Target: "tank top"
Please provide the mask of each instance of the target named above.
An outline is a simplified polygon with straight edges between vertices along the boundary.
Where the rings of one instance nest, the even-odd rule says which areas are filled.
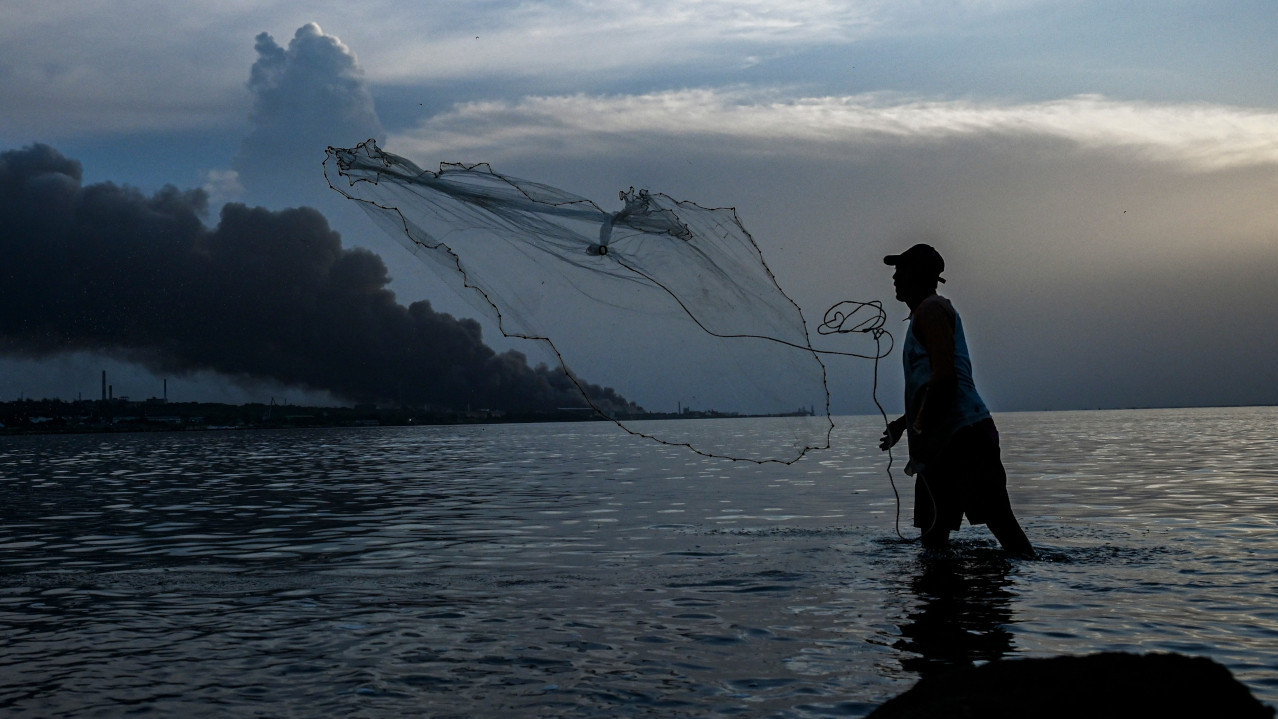
[[[977,391],[972,376],[971,362],[960,316],[954,312],[954,366],[957,383],[955,391],[954,402],[947,413],[939,418],[938,423],[929,428],[928,446],[933,449],[944,447],[957,430],[991,417],[990,412]],[[921,444],[914,438],[913,425],[918,409],[921,391],[931,377],[931,366],[927,351],[914,334],[914,319],[912,318],[902,352],[905,380],[905,400],[907,427],[909,433],[912,461],[916,469],[922,470],[921,457],[915,457],[913,450]]]

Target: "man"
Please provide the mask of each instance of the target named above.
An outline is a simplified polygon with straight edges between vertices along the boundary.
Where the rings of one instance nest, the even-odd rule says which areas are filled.
[[[1001,462],[997,430],[989,411],[976,390],[961,320],[949,301],[936,293],[944,267],[943,258],[932,246],[918,243],[901,254],[884,257],[885,264],[895,267],[893,278],[897,298],[911,309],[910,326],[903,347],[906,414],[888,424],[879,447],[885,451],[896,444],[903,433],[907,434],[910,459],[905,472],[916,476],[915,526],[923,530],[921,541],[926,548],[946,547],[951,531],[959,529],[965,513],[971,524],[986,524],[1008,553],[1018,557],[1035,558],[1035,552],[1012,512],[1006,488],[1006,474]]]

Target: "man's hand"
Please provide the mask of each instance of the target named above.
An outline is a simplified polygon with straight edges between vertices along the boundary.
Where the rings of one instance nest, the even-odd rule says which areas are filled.
[[[906,427],[906,422],[905,417],[901,417],[889,423],[885,429],[878,447],[883,451],[886,451],[892,447],[898,442]]]

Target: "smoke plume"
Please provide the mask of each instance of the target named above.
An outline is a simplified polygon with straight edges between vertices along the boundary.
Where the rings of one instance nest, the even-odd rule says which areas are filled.
[[[179,373],[206,370],[323,390],[354,401],[385,401],[458,409],[468,406],[528,412],[584,404],[573,383],[562,371],[530,366],[519,352],[496,353],[483,343],[480,324],[434,311],[427,301],[398,305],[381,258],[365,249],[346,249],[323,215],[307,207],[277,211],[229,203],[214,228],[200,221],[208,206],[205,191],[167,187],[151,195],[110,183],[83,185],[80,164],[46,145],[36,145],[0,154],[0,354],[31,358],[81,351],[98,352],[140,363],[153,371]],[[625,406],[626,401],[608,388],[586,386],[596,403]]]

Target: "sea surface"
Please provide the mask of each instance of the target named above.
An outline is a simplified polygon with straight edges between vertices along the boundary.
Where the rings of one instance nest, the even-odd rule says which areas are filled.
[[[606,423],[0,437],[0,715],[8,717],[708,717],[858,717],[933,671],[998,659],[1117,650],[1205,655],[1223,663],[1264,702],[1278,705],[1278,408],[1233,408],[998,414],[1015,510],[1043,556],[1039,561],[1006,560],[984,527],[964,527],[947,556],[928,556],[897,535],[897,507],[873,417],[838,418],[833,447],[788,467],[709,459],[633,437]],[[698,431],[776,434],[787,420],[702,420]],[[891,476],[902,493],[899,533],[909,538],[913,489],[898,460]]]

